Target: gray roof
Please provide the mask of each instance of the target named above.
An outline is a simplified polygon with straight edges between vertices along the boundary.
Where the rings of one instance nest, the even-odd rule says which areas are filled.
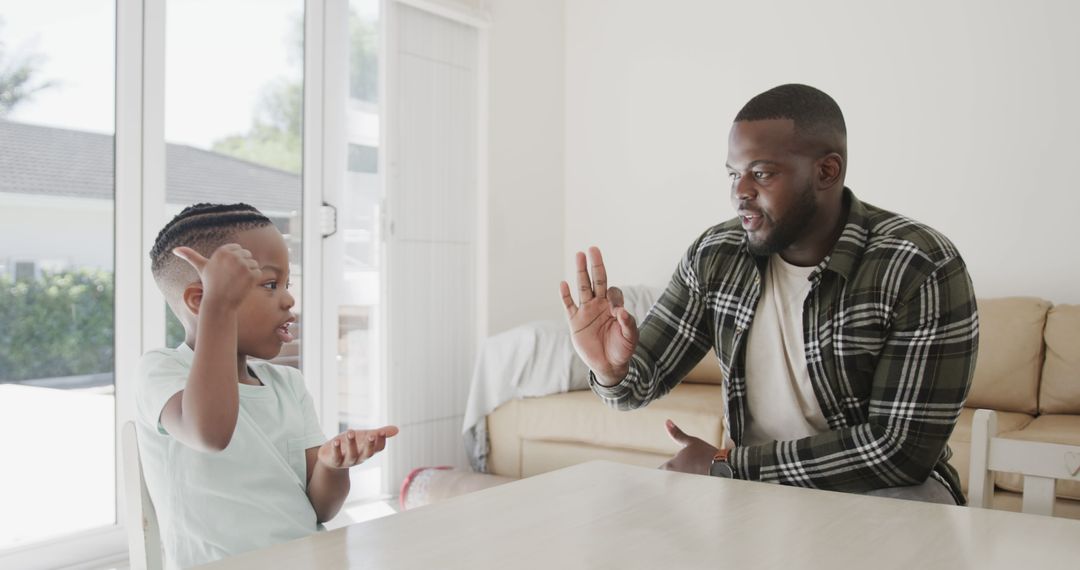
[[[26,124],[0,119],[0,192],[105,199],[112,200],[114,195],[114,137],[110,135]],[[168,143],[166,147],[167,203],[185,205],[202,202],[245,202],[267,212],[284,213],[299,210],[301,205],[301,180],[299,175],[185,145]]]

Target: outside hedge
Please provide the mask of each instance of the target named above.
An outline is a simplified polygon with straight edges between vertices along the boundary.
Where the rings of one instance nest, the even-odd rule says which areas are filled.
[[[0,382],[111,372],[114,365],[114,279],[110,272],[95,270],[79,270],[68,272],[47,273],[38,279],[13,281],[10,277],[0,276]]]

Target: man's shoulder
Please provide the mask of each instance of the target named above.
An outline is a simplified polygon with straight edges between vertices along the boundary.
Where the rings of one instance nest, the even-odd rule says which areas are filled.
[[[691,252],[694,256],[699,258],[736,251],[742,248],[745,240],[745,232],[742,228],[738,218],[733,218],[706,229],[691,246]]]
[[[959,251],[950,239],[939,231],[926,224],[897,213],[864,203],[867,215],[866,222],[867,238],[866,255],[871,257],[900,258],[916,257],[935,267],[959,256]]]

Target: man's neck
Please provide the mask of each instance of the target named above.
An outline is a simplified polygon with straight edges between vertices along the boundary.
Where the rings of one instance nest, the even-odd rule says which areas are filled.
[[[843,189],[839,201],[834,206],[820,208],[810,225],[808,234],[779,253],[782,259],[789,264],[803,267],[816,266],[832,251],[843,232],[850,208],[850,204],[843,197]]]

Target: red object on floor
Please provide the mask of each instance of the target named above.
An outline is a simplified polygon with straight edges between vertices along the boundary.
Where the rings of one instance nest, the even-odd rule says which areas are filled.
[[[410,486],[414,479],[422,472],[429,469],[446,470],[451,470],[452,466],[438,466],[434,467],[421,467],[413,469],[404,479],[399,492],[399,504],[402,510],[406,510],[406,497]]]

